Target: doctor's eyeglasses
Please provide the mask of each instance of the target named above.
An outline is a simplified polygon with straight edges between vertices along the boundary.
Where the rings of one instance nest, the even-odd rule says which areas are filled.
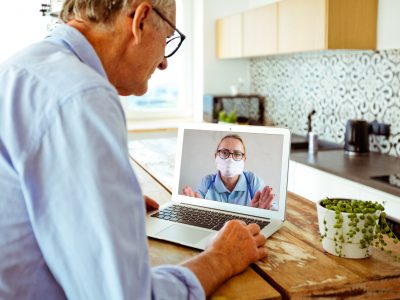
[[[227,149],[219,149],[221,150],[217,150],[217,152],[220,158],[224,159],[228,159],[230,155],[231,157],[232,155],[233,160],[237,161],[241,161],[243,159],[244,155],[245,154],[239,151],[232,151],[232,152]]]

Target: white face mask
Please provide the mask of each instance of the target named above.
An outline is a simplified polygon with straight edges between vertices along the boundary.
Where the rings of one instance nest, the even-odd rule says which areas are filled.
[[[228,159],[223,159],[218,156],[215,158],[217,168],[220,172],[222,176],[227,177],[233,177],[239,175],[243,172],[244,168],[244,159],[237,161],[233,160],[230,156]]]

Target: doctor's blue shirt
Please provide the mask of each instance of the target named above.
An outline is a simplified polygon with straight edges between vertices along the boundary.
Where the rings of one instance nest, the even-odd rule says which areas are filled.
[[[142,192],[128,160],[127,135],[124,113],[116,90],[108,81],[101,62],[90,44],[80,32],[66,25],[60,25],[49,37],[14,56],[0,67],[0,299],[196,299],[204,299],[204,292],[198,280],[189,269],[177,266],[150,267],[145,229],[145,207]]]
[[[210,174],[204,177],[199,185],[197,189],[203,199],[211,200],[233,204],[236,204],[245,206],[249,206],[252,199],[250,191],[252,191],[253,196],[258,191],[262,190],[265,186],[263,180],[257,176],[252,172],[242,172],[236,185],[234,189],[230,191],[226,188],[220,176],[219,171],[215,174]]]

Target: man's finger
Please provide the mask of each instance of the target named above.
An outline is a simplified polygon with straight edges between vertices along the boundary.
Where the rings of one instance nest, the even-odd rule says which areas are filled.
[[[261,246],[265,245],[266,241],[267,241],[266,237],[262,234],[259,234],[255,236],[255,239],[257,247],[261,247]]]
[[[241,225],[246,226],[248,225],[242,220],[235,220],[238,221]]]
[[[260,230],[260,226],[259,225],[255,223],[250,223],[252,224],[247,225],[247,227],[250,232],[253,236],[259,234]]]
[[[152,201],[146,203],[146,204],[148,208],[157,209],[159,208],[159,204],[156,202],[152,200]]]
[[[144,199],[146,207],[146,211],[149,212],[155,210],[159,208],[159,204],[153,199],[145,195],[144,194]]]
[[[266,257],[268,254],[266,247],[260,247],[258,248],[259,260],[260,260]]]

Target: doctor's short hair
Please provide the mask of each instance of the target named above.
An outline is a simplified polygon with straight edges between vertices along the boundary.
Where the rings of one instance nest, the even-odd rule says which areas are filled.
[[[113,24],[113,23],[120,14],[130,14],[132,11],[131,6],[137,7],[141,3],[147,1],[145,0],[65,0],[60,14],[60,18],[65,24],[73,19],[86,21],[90,23],[107,27]],[[172,10],[175,6],[175,0],[147,0],[152,6],[160,10],[167,18],[171,17]],[[161,25],[161,20],[159,20]]]
[[[216,154],[218,151],[218,149],[220,145],[224,140],[229,138],[238,140],[239,141],[240,141],[243,146],[244,152],[245,155],[246,153],[246,148],[244,143],[241,137],[237,134],[229,134],[221,138],[220,142],[218,144],[216,150]]]

